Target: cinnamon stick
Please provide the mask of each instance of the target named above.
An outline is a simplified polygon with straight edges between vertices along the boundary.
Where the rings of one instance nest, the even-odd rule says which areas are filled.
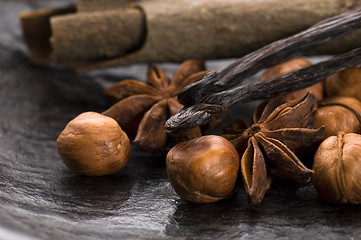
[[[128,7],[115,10],[100,11],[95,12],[71,14],[64,16],[58,16],[54,17],[50,20],[53,35],[51,38],[51,42],[53,49],[52,56],[53,60],[60,62],[67,61],[72,61],[81,59],[85,59],[89,61],[97,59],[106,59],[124,55],[135,50],[140,47],[144,40],[145,28],[145,20],[141,9]]]
[[[132,3],[135,3],[140,1],[138,0],[78,0],[76,3],[76,7],[78,12],[91,12],[108,10],[112,10],[124,7]]]
[[[360,4],[360,0],[305,0],[283,1],[279,0],[265,1],[219,0],[146,0],[132,1],[132,6],[136,5],[137,9],[144,14],[138,14],[141,23],[144,19],[144,25],[140,24],[137,34],[133,35],[130,39],[137,39],[135,46],[119,43],[117,47],[109,47],[113,42],[102,40],[97,48],[94,48],[90,39],[99,36],[97,32],[87,31],[83,44],[78,36],[81,28],[88,28],[94,24],[90,21],[92,17],[87,18],[83,15],[99,13],[98,27],[106,29],[105,22],[100,17],[119,19],[116,13],[112,15],[108,13],[110,6],[115,9],[110,11],[119,11],[119,15],[123,14],[122,2],[111,0],[78,0],[78,7],[82,12],[74,13],[74,16],[63,16],[68,20],[73,22],[62,21],[62,16],[56,16],[57,20],[51,22],[59,26],[51,28],[68,29],[66,36],[58,35],[59,31],[53,33],[52,38],[53,60],[63,63],[79,71],[83,71],[105,67],[144,62],[181,62],[189,58],[214,59],[240,57],[271,42],[291,35],[304,29],[321,20],[348,10]],[[343,44],[323,49],[319,53],[333,54],[347,51],[361,45],[358,40],[361,36],[361,32],[350,40],[343,39]],[[83,49],[112,49],[111,52],[94,51],[89,57],[85,54],[81,53],[74,55],[70,49],[81,49],[81,48],[70,46],[68,39],[74,38],[79,39],[77,46],[83,46]],[[131,35],[136,31],[127,32],[113,27],[109,31],[123,35]],[[134,23],[129,17],[122,22],[123,28]],[[76,25],[80,18],[90,20]],[[104,39],[112,34],[104,34]],[[73,24],[72,28],[65,27]],[[89,3],[89,8],[84,7]],[[69,43],[61,43],[65,40]],[[56,54],[63,51],[64,54]]]
[[[243,80],[264,68],[277,64],[317,46],[349,33],[361,27],[361,6],[353,10],[321,22],[304,31],[285,39],[279,40],[253,52],[237,60],[221,71],[219,72],[213,72],[197,82],[184,88],[178,95],[180,102],[186,106],[183,110],[169,119],[166,123],[166,130],[171,133],[201,125],[207,123],[210,119],[211,115],[238,102],[243,102],[268,98],[281,94],[304,88],[323,80],[332,73],[356,65],[361,64],[361,48],[359,48],[328,60],[286,75],[280,78],[248,84],[242,84]]]
[[[59,7],[55,8],[41,9],[35,11],[27,12],[20,12],[20,19],[22,27],[23,36],[30,53],[30,57],[33,62],[37,64],[46,64],[52,61],[51,57],[52,47],[50,41],[51,34],[51,30],[50,19],[54,16],[67,14],[76,12],[75,6],[71,5],[72,6]]]

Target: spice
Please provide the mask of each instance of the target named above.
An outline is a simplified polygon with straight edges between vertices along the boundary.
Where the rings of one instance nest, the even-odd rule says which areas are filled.
[[[265,105],[259,118],[253,125],[245,130],[241,133],[238,132],[243,126],[236,128],[235,134],[232,134],[232,130],[228,128],[228,134],[224,135],[236,148],[242,156],[241,161],[241,170],[245,188],[250,204],[259,204],[262,200],[274,177],[277,177],[294,181],[300,183],[306,183],[311,180],[312,170],[308,169],[299,159],[295,153],[305,152],[309,150],[316,144],[320,143],[323,137],[324,128],[313,129],[314,114],[317,104],[314,95],[308,94],[302,98],[296,99],[278,106],[276,105],[280,100],[274,100],[270,101]]]
[[[135,136],[134,142],[145,150],[152,151],[158,151],[163,150],[167,142],[167,134],[164,128],[165,121],[172,115],[176,114],[184,106],[178,102],[176,95],[178,91],[187,85],[200,80],[206,73],[203,61],[197,60],[188,60],[181,64],[174,74],[171,83],[168,77],[162,69],[156,66],[150,66],[148,73],[146,83],[135,80],[124,80],[104,90],[107,96],[119,101],[103,113],[115,119],[123,129],[127,132],[130,137]],[[185,132],[177,136],[178,140],[187,140],[201,136],[201,129],[198,126]]]
[[[212,135],[208,135],[184,142],[179,143],[172,148],[168,153],[166,163],[168,176],[171,184],[174,189],[180,197],[188,201],[199,203],[205,203],[214,202],[229,197],[233,195],[238,173],[239,163],[239,157],[237,152],[233,145],[223,137]]]
[[[27,29],[28,25],[23,23],[24,39],[34,39],[34,33],[40,32],[45,34],[38,34],[38,39],[43,42],[51,43],[46,56],[49,60],[60,62],[79,71],[143,62],[181,62],[189,58],[210,59],[233,58],[242,56],[273,41],[283,38],[308,27],[319,21],[351,9],[359,4],[359,0],[295,0],[291,2],[279,0],[269,1],[199,0],[151,0],[113,1],[107,0],[77,0],[76,5],[76,11],[70,14],[57,14],[47,19],[39,19],[36,13],[21,14],[21,23],[34,20],[35,28]],[[342,39],[341,43],[320,48],[317,54],[339,54],[361,45],[358,41],[360,33],[352,38]],[[43,51],[41,44],[28,47],[33,51]],[[44,24],[48,25],[50,30],[45,32],[40,26]],[[80,58],[84,61],[74,62],[74,57]],[[39,11],[44,13],[44,8]]]
[[[166,128],[168,132],[175,132],[201,125],[207,123],[213,114],[222,109],[227,108],[235,103],[269,98],[292,91],[307,87],[320,81],[335,72],[339,70],[359,64],[361,60],[361,49],[359,48],[328,60],[294,72],[279,78],[266,81],[246,84],[242,83],[246,78],[258,72],[262,69],[276,65],[333,39],[340,37],[361,27],[361,14],[360,7],[356,9],[318,23],[304,31],[287,38],[272,43],[249,54],[237,60],[221,71],[208,74],[201,80],[181,90],[178,96],[179,101],[187,107],[181,111],[166,122]]]
[[[323,141],[318,148],[314,158],[313,168],[314,172],[312,181],[316,190],[321,197],[327,201],[338,204],[361,204],[361,183],[360,179],[361,175],[361,135],[353,133],[348,133],[346,134],[340,131],[336,136],[332,136]]]

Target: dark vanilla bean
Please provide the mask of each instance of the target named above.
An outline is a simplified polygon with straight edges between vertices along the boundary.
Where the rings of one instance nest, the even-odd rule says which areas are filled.
[[[200,81],[186,87],[180,92],[178,98],[186,107],[197,103],[205,102],[204,100],[208,95],[226,90],[241,84],[248,77],[253,75],[261,70],[275,65],[297,56],[299,56],[308,51],[327,42],[343,36],[361,27],[361,6],[355,9],[325,20],[318,23],[306,30],[287,38],[276,41],[240,58],[221,71],[218,75],[214,75],[211,77],[205,78]]]
[[[213,104],[217,104],[228,107],[235,103],[240,102],[252,101],[253,100],[271,98],[281,94],[305,88],[325,79],[334,72],[343,70],[356,65],[361,64],[361,48],[357,48],[357,49],[332,58],[328,60],[318,63],[283,76],[279,78],[273,79],[247,84],[232,88],[232,89],[210,95],[206,100],[207,103]]]
[[[237,102],[245,102],[260,99],[264,99],[296,90],[309,86],[323,80],[331,74],[337,71],[360,64],[361,60],[360,56],[361,52],[359,48],[325,61],[286,75],[280,78],[248,84],[242,84],[243,80],[265,68],[281,63],[293,57],[298,56],[310,49],[347,34],[361,27],[361,9],[360,7],[318,23],[310,28],[291,37],[274,42],[241,58],[219,72],[213,72],[207,75],[201,80],[182,89],[177,97],[186,107],[177,114],[170,118],[166,123],[166,130],[171,133],[201,125],[206,123],[211,119],[211,115],[221,109],[226,108]]]

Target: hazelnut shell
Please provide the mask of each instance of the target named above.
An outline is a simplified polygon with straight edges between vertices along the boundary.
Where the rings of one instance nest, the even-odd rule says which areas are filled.
[[[234,193],[234,189],[238,173],[239,165],[239,156],[235,148],[229,141],[222,137],[213,135],[209,135],[179,143],[168,152],[166,163],[168,176],[171,184],[175,191],[181,198],[191,202],[200,203],[207,203],[230,197]]]
[[[324,89],[326,97],[330,97],[338,95],[338,96],[353,97],[361,101],[361,67],[351,67],[353,68],[348,68],[342,71],[337,72],[333,74],[325,80],[324,85]]]
[[[313,63],[304,58],[295,58],[267,69],[262,75],[260,80],[263,81],[269,79],[278,78],[283,76],[287,74],[309,66]],[[323,98],[323,85],[321,81],[309,87],[288,93],[284,95],[285,101],[287,102],[294,99],[300,98],[310,92],[315,96],[318,101]]]
[[[125,166],[129,159],[131,150],[130,141],[125,133],[114,119],[95,112],[87,112],[81,114],[69,122],[59,136],[57,140],[57,149],[65,165],[71,170],[80,174],[91,176],[101,176],[115,173]]]
[[[361,204],[361,135],[353,133],[347,133],[339,132],[337,136],[332,136],[323,141],[316,152],[313,165],[314,174],[312,180],[314,186],[319,195],[324,199],[329,202],[337,204]]]
[[[327,98],[319,102],[318,107],[315,114],[315,128],[325,126],[325,130],[324,137],[325,139],[330,136],[336,136],[339,131],[343,131],[345,133],[361,133],[361,102],[354,98],[348,97],[333,97],[331,98]]]

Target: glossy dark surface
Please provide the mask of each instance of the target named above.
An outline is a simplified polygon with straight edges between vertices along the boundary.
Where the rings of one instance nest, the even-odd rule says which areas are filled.
[[[152,155],[133,147],[132,157],[127,167],[115,175],[104,177],[86,177],[75,174],[66,169],[57,153],[55,143],[57,137],[68,121],[82,112],[91,110],[100,112],[106,109],[108,104],[102,93],[104,87],[118,80],[128,77],[143,79],[146,69],[145,65],[122,67],[77,74],[61,67],[41,67],[32,65],[29,61],[26,48],[22,40],[18,20],[18,12],[50,5],[64,5],[67,1],[56,1],[33,3],[25,3],[13,1],[1,1],[0,14],[0,223],[0,239],[231,239],[361,239],[361,208],[357,206],[337,206],[328,204],[320,200],[311,184],[299,188],[294,185],[280,181],[275,182],[267,193],[262,204],[258,206],[250,206],[247,201],[240,182],[237,188],[237,194],[232,198],[221,202],[203,205],[190,204],[179,199],[169,184],[165,167],[165,154]],[[235,115],[249,118],[252,105],[241,105],[232,107],[228,120]],[[208,67],[223,68],[225,63],[211,62]],[[177,66],[173,64],[163,64],[170,74]]]

